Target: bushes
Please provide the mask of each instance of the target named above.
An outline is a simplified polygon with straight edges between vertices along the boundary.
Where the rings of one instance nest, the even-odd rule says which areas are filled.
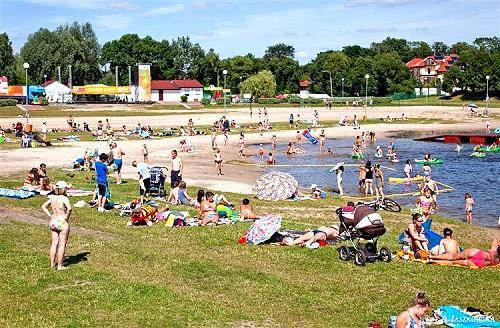
[[[301,102],[301,98],[298,96],[292,95],[288,95],[285,99],[286,102],[292,104],[300,104]]]
[[[14,99],[0,99],[0,107],[7,106],[15,106],[17,105],[17,101]]]
[[[219,105],[223,105],[224,103],[224,99],[225,98],[221,97],[217,99],[216,100],[216,104]],[[225,97],[226,99],[226,105],[230,105],[232,101],[232,98],[231,97],[226,95]]]
[[[182,95],[180,96],[181,102],[185,102],[183,103],[187,102],[188,96],[186,95]]]
[[[324,104],[324,103],[323,99],[315,98],[305,98],[304,100],[303,98],[303,103],[306,104],[316,104],[316,105],[320,104]]]
[[[373,105],[386,105],[391,103],[392,101],[393,100],[389,97],[374,97],[373,100]]]
[[[206,98],[203,98],[201,101],[202,105],[206,106],[210,104],[211,100]]]
[[[275,98],[259,98],[258,100],[258,104],[268,104],[266,105],[273,104],[278,104],[282,102],[279,99]]]

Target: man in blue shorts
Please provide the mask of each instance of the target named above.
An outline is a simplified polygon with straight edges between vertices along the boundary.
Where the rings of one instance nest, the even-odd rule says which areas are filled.
[[[97,190],[98,200],[97,202],[98,212],[105,212],[104,207],[106,200],[106,194],[108,187],[108,181],[107,177],[108,171],[107,164],[108,158],[108,154],[102,153],[99,157],[100,161],[95,162],[95,169],[97,177]]]

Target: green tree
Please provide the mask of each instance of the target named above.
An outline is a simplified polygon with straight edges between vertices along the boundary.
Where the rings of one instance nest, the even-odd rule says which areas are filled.
[[[433,52],[430,46],[426,42],[422,41],[413,41],[408,43],[412,51],[412,57],[415,58],[424,58],[433,54]]]
[[[464,52],[472,49],[474,47],[466,42],[458,42],[454,44],[449,48],[450,53],[455,53],[459,55],[459,56]]]
[[[180,37],[171,42],[172,50],[174,70],[175,78],[194,78],[198,77],[199,79],[204,80],[203,71],[201,66],[205,56],[205,52],[198,43],[193,44],[188,37]]]
[[[251,76],[247,79],[241,83],[241,88],[242,92],[247,93],[251,93],[253,97],[259,98],[263,98],[274,97],[276,90],[276,82],[274,76],[269,70],[265,70]]]
[[[401,58],[405,62],[411,60],[413,55],[412,50],[405,39],[398,39],[389,37],[379,43],[372,43],[371,48],[375,54],[380,54],[392,52],[396,52]]]
[[[15,60],[13,53],[12,44],[8,37],[7,33],[0,33],[0,76],[3,75],[10,77],[13,75],[13,67]]]
[[[295,76],[296,73],[299,68],[299,62],[289,57],[275,57],[267,60],[267,68],[272,72],[275,77],[277,86],[277,92],[289,93],[293,91],[297,91],[298,87],[298,81]]]
[[[444,55],[448,54],[449,50],[449,48],[445,43],[441,42],[434,42],[432,45],[432,49],[435,55]]]
[[[294,58],[295,53],[295,49],[293,46],[284,44],[285,43],[278,43],[278,44],[271,46],[269,46],[267,50],[265,52],[264,59],[279,58]]]
[[[374,54],[372,49],[362,47],[358,45],[349,45],[351,46],[347,46],[343,47],[342,52],[347,55],[347,56],[352,58],[353,57],[371,56]]]
[[[342,78],[347,79],[349,76],[349,71],[351,60],[344,52],[338,51],[320,52],[307,68],[308,73],[313,79],[313,84],[310,90],[315,93],[325,93],[330,95],[330,73],[332,77],[333,95],[340,95],[342,87]]]

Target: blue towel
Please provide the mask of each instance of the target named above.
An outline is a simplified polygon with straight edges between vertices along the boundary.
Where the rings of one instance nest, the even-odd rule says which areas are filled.
[[[440,313],[443,320],[446,325],[453,328],[473,328],[500,327],[500,322],[496,321],[486,320],[480,316],[476,317],[464,312],[460,307],[456,306],[449,305],[440,306]]]
[[[35,193],[30,191],[20,190],[10,189],[4,188],[0,188],[0,196],[19,199],[24,199],[35,196]]]

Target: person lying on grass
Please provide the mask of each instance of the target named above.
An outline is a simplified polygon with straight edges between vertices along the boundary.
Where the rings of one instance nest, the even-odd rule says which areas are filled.
[[[463,251],[455,254],[450,254],[430,255],[429,260],[430,263],[438,263],[452,265],[472,266],[476,266],[480,268],[488,266],[492,266],[500,264],[500,243],[494,238],[491,245],[490,249],[485,251],[475,248],[464,249]]]
[[[310,231],[306,231],[303,235],[299,237],[294,240],[292,238],[288,237],[283,240],[283,244],[290,246],[296,245],[305,246],[309,248],[315,248],[319,247],[319,243],[317,242],[331,240],[337,238],[339,235],[339,230],[337,226],[333,225],[329,227],[325,226],[322,226],[314,230]]]

